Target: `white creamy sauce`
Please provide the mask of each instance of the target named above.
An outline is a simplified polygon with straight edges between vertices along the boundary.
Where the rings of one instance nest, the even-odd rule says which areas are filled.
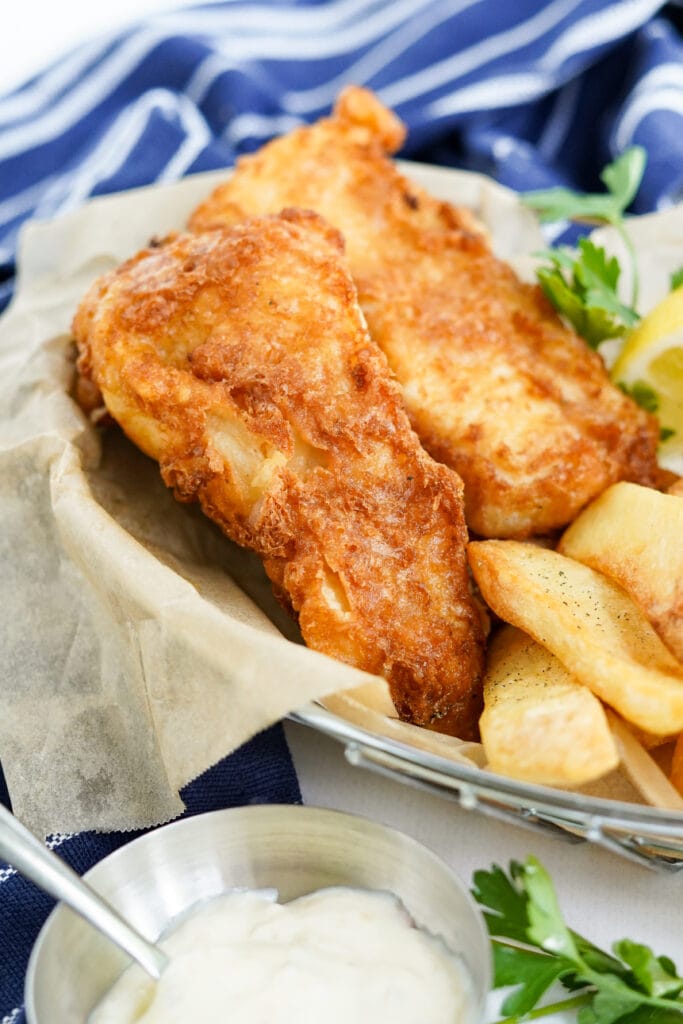
[[[342,887],[324,889],[286,904],[276,903],[276,894],[269,891],[231,892],[199,905],[189,916],[184,915],[161,943],[171,962],[156,985],[136,965],[124,972],[91,1015],[89,1024],[233,1024],[383,1024],[469,1024],[471,1017],[471,986],[464,965],[436,939],[414,925],[402,904],[390,894]]]

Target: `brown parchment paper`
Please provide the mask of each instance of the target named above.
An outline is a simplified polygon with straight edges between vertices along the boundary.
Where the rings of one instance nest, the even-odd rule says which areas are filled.
[[[69,327],[76,305],[92,280],[133,253],[155,235],[183,227],[188,213],[225,174],[215,173],[93,201],[56,221],[28,225],[20,245],[18,287],[13,303],[0,322],[0,523],[2,630],[0,754],[16,814],[38,834],[85,829],[131,829],[166,821],[183,811],[179,789],[260,730],[309,701],[352,689],[350,697],[332,697],[330,705],[350,715],[369,712],[379,731],[411,737],[414,744],[447,756],[481,764],[481,748],[394,722],[384,682],[302,647],[295,627],[276,605],[258,560],[233,546],[196,508],[178,505],[160,481],[158,469],[116,431],[96,432],[69,396],[73,367]],[[495,249],[528,277],[532,264],[529,255],[543,244],[533,217],[505,190],[479,176],[414,165],[408,171],[434,193],[471,207],[488,226]],[[683,217],[670,211],[647,229],[659,246],[657,224],[666,223],[671,238],[683,239]],[[660,259],[653,277],[665,279]]]

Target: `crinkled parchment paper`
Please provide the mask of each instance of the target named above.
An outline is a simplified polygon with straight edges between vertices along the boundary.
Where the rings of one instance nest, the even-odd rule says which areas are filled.
[[[100,434],[68,396],[74,371],[69,327],[75,308],[90,282],[147,243],[149,238],[183,226],[188,213],[224,175],[213,174],[97,200],[55,222],[29,225],[22,238],[16,299],[0,322],[0,501],[2,561],[2,640],[0,753],[15,811],[37,834],[93,828],[130,829],[169,820],[183,810],[179,789],[260,730],[313,699],[361,686],[360,694],[381,692],[383,685],[375,678],[303,647],[295,627],[276,605],[258,560],[233,546],[196,508],[178,505],[162,483],[157,468],[114,429]],[[435,193],[473,207],[490,228],[496,250],[528,271],[527,255],[542,244],[534,220],[508,192],[477,176],[424,167],[410,171]],[[385,697],[369,711],[385,720],[386,727],[442,755],[480,763],[480,749],[387,719]]]

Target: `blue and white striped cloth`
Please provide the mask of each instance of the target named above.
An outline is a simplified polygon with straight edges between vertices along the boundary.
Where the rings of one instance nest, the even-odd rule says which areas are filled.
[[[11,289],[18,230],[27,217],[50,217],[79,205],[89,196],[232,164],[240,153],[254,149],[270,137],[324,114],[345,82],[367,83],[400,114],[411,130],[405,155],[440,163],[483,170],[513,187],[533,188],[560,181],[593,188],[599,167],[634,140],[643,144],[651,155],[638,205],[646,210],[678,198],[683,188],[683,50],[678,30],[683,22],[681,6],[650,0],[514,0],[335,0],[326,4],[311,0],[231,1],[156,16],[115,36],[93,40],[0,101],[0,280],[5,283],[0,303],[6,302]]]
[[[644,145],[650,157],[636,208],[644,212],[683,199],[683,6],[651,0],[295,0],[230,0],[153,17],[120,33],[84,45],[0,101],[0,310],[11,297],[20,225],[30,217],[47,218],[76,207],[90,196],[225,166],[274,135],[326,113],[343,84],[353,82],[370,86],[404,119],[410,131],[405,157],[483,171],[514,188],[527,189],[562,183],[585,189],[597,188],[599,169],[633,141]],[[280,729],[270,730],[187,788],[189,812],[253,800],[298,800],[298,788]],[[50,904],[10,870],[0,870],[0,1023],[21,1021],[22,982],[28,951]],[[129,837],[87,835],[56,839],[61,854],[82,870]]]

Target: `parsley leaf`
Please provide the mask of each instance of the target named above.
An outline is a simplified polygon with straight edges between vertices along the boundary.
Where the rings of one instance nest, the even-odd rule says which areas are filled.
[[[584,239],[579,242],[578,252],[573,258],[569,250],[550,249],[540,254],[551,266],[540,267],[537,273],[542,289],[555,307],[595,349],[602,340],[620,335],[637,322],[638,273],[635,252],[624,223],[624,214],[637,192],[645,169],[646,155],[642,147],[632,146],[604,169],[600,176],[607,189],[605,193],[582,193],[562,187],[528,192],[522,195],[522,201],[537,212],[542,223],[570,220],[588,224],[610,224],[619,232],[629,254],[633,284],[630,306],[619,300],[617,290],[620,268],[617,260],[606,256],[605,251]]]
[[[478,902],[494,913],[483,913],[491,936],[504,936],[522,942],[526,941],[527,913],[527,898],[512,882],[501,868],[495,865],[488,871],[479,871],[474,873],[475,897]]]
[[[576,962],[579,955],[571,935],[562,917],[554,887],[548,873],[535,858],[529,858],[524,866],[517,866],[513,869],[515,877],[519,878],[529,897],[527,908],[528,919],[527,938],[533,945],[538,946],[550,953],[567,958],[571,962]]]
[[[638,192],[646,166],[647,158],[644,148],[639,146],[632,146],[627,149],[614,161],[604,168],[600,176],[612,196],[619,205],[622,214],[632,202]]]
[[[561,959],[534,951],[501,945],[495,945],[494,950],[494,983],[496,987],[516,986],[502,1003],[502,1012],[506,1015],[522,1016],[530,1012],[546,992],[567,970],[571,970],[571,965]]]
[[[618,381],[617,386],[647,412],[657,415],[660,405],[660,396],[648,383],[642,380],[636,380],[630,385],[623,381]],[[659,435],[659,441],[663,442],[676,435],[676,430],[665,426],[660,426]]]
[[[592,348],[596,348],[605,339],[620,336],[639,319],[635,310],[621,302],[616,291],[621,269],[615,257],[609,258],[602,249],[586,238],[579,240],[577,252],[562,248],[550,249],[538,254],[550,264],[538,267],[537,276],[542,289],[550,301]]]
[[[527,192],[522,195],[523,202],[538,212],[540,220],[545,223],[569,220],[592,224],[617,224],[621,222],[624,213],[637,193],[645,169],[646,155],[641,146],[632,146],[621,154],[615,161],[604,168],[600,176],[609,191],[605,193],[582,193],[562,187]]]
[[[499,866],[475,873],[473,895],[485,908],[485,918],[492,938],[496,987],[513,986],[501,1007],[507,1023],[538,1017],[563,1009],[578,1008],[578,1024],[683,1024],[683,982],[670,958],[655,955],[647,946],[626,939],[614,945],[613,954],[607,953],[570,929],[564,920],[550,875],[535,857],[531,856],[522,864],[512,861],[507,875]],[[574,994],[568,998],[538,1008],[538,1003],[556,981]]]
[[[683,266],[671,273],[670,278],[670,290],[672,291],[683,285]]]
[[[646,411],[655,414],[658,412],[660,401],[659,395],[647,382],[640,380],[635,380],[633,384],[629,385],[622,381],[618,383],[619,388],[630,397],[642,408]]]
[[[675,965],[666,957],[655,957],[650,948],[626,939],[615,944],[615,953],[632,969],[635,980],[642,989],[650,995],[661,996],[677,996],[683,989],[683,979],[677,977]]]
[[[624,987],[617,986],[613,989],[609,984],[602,988],[598,989],[590,1005],[580,1010],[579,1024],[611,1024],[636,1011],[641,1003],[637,993],[631,992]]]

